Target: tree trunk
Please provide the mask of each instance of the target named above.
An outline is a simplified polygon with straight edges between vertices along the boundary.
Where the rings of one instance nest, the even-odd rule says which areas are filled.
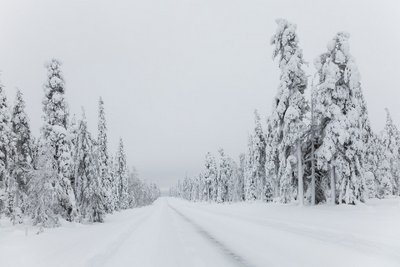
[[[330,177],[331,195],[331,204],[334,205],[336,204],[336,181],[335,172],[335,168],[331,163],[330,172]]]
[[[314,133],[315,135],[314,122],[314,105],[312,100],[311,109],[311,205],[315,205],[315,158],[314,153],[315,155],[315,149],[314,145],[315,138]]]
[[[303,179],[303,171],[302,156],[301,145],[301,141],[299,138],[297,146],[297,156],[298,174],[298,195],[299,205],[302,206],[303,206],[304,198]]]

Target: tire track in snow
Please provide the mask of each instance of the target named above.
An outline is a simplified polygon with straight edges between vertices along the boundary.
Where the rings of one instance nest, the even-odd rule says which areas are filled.
[[[196,211],[207,215],[212,214],[212,216],[223,217],[238,220],[256,225],[262,227],[271,228],[275,230],[293,234],[335,245],[348,247],[349,248],[353,248],[363,253],[372,253],[389,257],[396,261],[400,261],[400,253],[397,247],[373,240],[370,240],[354,234],[345,234],[335,230],[321,228],[302,226],[300,227],[278,219],[269,219],[263,218],[261,219],[251,216],[232,214],[222,211],[217,212],[201,207],[196,207]]]
[[[119,249],[130,237],[138,228],[141,225],[151,216],[154,211],[153,209],[149,212],[144,214],[126,230],[119,234],[115,241],[108,244],[101,252],[96,254],[90,258],[87,262],[86,266],[94,266],[92,267],[104,266],[106,263]]]
[[[197,231],[200,234],[206,239],[217,247],[227,256],[235,262],[237,267],[254,267],[254,266],[247,262],[244,258],[237,254],[227,247],[227,246],[217,239],[203,228],[185,215],[172,206],[168,203],[168,207],[175,211],[178,215],[188,223],[194,227]]]

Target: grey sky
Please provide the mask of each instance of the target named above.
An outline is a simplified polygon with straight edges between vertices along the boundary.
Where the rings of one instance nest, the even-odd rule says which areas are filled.
[[[37,135],[42,122],[41,103],[45,78],[44,63],[54,56],[61,60],[67,85],[67,97],[72,113],[80,114],[80,107],[84,105],[92,132],[96,134],[98,97],[102,96],[105,102],[109,130],[110,148],[114,153],[119,136],[124,139],[129,163],[136,166],[142,178],[158,182],[162,188],[166,188],[187,173],[191,175],[197,174],[203,166],[204,156],[207,151],[216,152],[220,146],[235,158],[246,148],[247,136],[253,125],[253,109],[258,108],[264,119],[270,113],[272,100],[278,84],[279,74],[276,62],[272,61],[269,41],[276,28],[275,18],[284,17],[298,25],[298,32],[306,60],[310,62],[309,73],[313,72],[313,59],[326,49],[326,45],[336,32],[345,30],[351,34],[350,44],[361,73],[364,93],[368,104],[371,122],[376,132],[383,127],[385,119],[384,106],[389,108],[396,123],[400,124],[399,90],[398,79],[400,75],[400,0],[362,1],[337,0],[331,1],[193,0],[172,0],[112,1],[0,0],[0,60],[1,80],[13,102],[16,86],[24,92],[33,131]]]

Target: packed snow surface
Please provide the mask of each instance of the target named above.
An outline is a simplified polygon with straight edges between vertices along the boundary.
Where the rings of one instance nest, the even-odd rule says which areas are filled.
[[[337,206],[321,205],[313,207],[300,207],[293,205],[254,203],[215,204],[203,203],[193,203],[173,198],[160,198],[151,206],[118,212],[107,217],[104,223],[86,225],[64,222],[61,228],[47,229],[44,233],[36,234],[37,228],[9,225],[4,219],[0,221],[0,263],[1,267],[12,266],[136,266],[142,267],[153,266],[173,267],[254,266],[400,266],[400,199],[371,200],[365,205],[352,206],[346,205]]]

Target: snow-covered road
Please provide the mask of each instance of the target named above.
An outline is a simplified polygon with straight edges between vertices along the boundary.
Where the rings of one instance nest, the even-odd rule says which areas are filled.
[[[105,224],[84,225],[67,223],[62,227],[48,230],[37,236],[33,229],[20,228],[0,226],[0,266],[136,266],[140,267],[155,266],[177,267],[204,266],[359,266],[400,266],[400,207],[398,199],[370,203],[365,206],[342,206],[336,207],[324,206],[299,208],[295,206],[274,204],[252,203],[223,204],[193,203],[171,198],[160,198],[152,206],[120,212],[107,217]]]

